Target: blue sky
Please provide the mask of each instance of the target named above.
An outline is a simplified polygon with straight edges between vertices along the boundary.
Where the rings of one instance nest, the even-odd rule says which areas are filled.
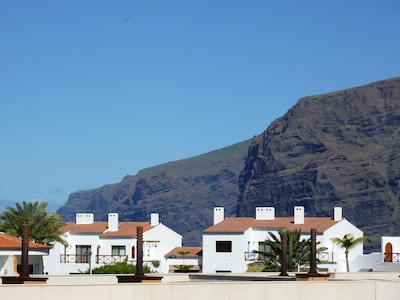
[[[281,116],[301,97],[335,91],[389,78],[400,76],[400,4],[399,0],[375,1],[240,1],[232,0],[104,1],[100,0],[38,1],[1,0],[0,8],[0,211],[18,201],[48,201],[50,210],[54,210],[66,202],[70,193],[120,181],[127,174],[133,175],[142,169],[164,163],[194,156],[240,142],[264,131],[272,121]]]

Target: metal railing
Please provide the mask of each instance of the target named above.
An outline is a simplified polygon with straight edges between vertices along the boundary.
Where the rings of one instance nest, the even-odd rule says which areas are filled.
[[[89,263],[90,261],[90,255],[88,254],[61,254],[60,257],[60,263]],[[99,264],[110,264],[120,262],[127,262],[128,260],[128,256],[126,255],[96,255],[96,263]]]
[[[389,253],[384,253],[384,262],[392,262],[399,263],[400,261],[400,253],[391,253],[387,252]]]
[[[128,256],[126,255],[96,255],[96,263],[99,264],[110,264],[120,262],[127,262],[128,260]]]
[[[245,261],[253,261],[262,260],[265,258],[262,254],[254,252],[245,252],[244,255]],[[317,255],[317,259],[321,261],[329,261],[329,252],[318,252]]]
[[[264,259],[264,255],[260,253],[252,252],[245,252],[244,255],[245,261],[253,261],[262,260]]]
[[[316,256],[319,261],[324,262],[328,262],[329,260],[329,252],[317,252]]]
[[[61,254],[60,257],[60,263],[89,263],[90,259],[90,255],[88,254]]]

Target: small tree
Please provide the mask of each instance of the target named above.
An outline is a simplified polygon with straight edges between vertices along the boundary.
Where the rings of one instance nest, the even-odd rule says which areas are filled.
[[[59,230],[64,224],[61,217],[58,213],[47,213],[47,202],[25,202],[19,203],[15,203],[15,207],[7,206],[5,211],[0,214],[0,229],[11,236],[22,237],[22,224],[29,224],[29,237],[31,241],[47,245],[52,245],[56,242],[60,242],[64,245],[68,245],[60,236],[58,232]]]
[[[287,248],[287,261],[288,271],[292,272],[297,270],[299,266],[309,264],[310,258],[310,239],[301,239],[301,230],[288,230],[284,231],[280,230],[279,233],[279,237],[272,232],[268,232],[269,236],[265,241],[265,245],[269,246],[270,251],[266,252],[256,252],[261,255],[262,259],[261,260],[265,267],[264,270],[271,271],[279,271],[281,268],[281,253],[282,246],[280,237],[283,232],[286,232],[287,236],[288,243]],[[326,247],[321,247],[317,249],[317,253],[323,251],[327,249]]]
[[[371,240],[367,237],[362,236],[354,239],[354,235],[351,233],[346,233],[343,238],[336,237],[331,239],[331,240],[334,244],[339,246],[341,248],[345,249],[346,269],[348,273],[350,269],[349,266],[349,254],[350,250],[356,247],[356,246],[365,242],[371,242]]]
[[[190,253],[189,251],[179,251],[178,253],[183,256],[183,264],[182,264],[178,266],[178,270],[182,272],[186,272],[190,270],[193,266],[194,265],[186,265],[185,263],[185,259],[186,255]]]

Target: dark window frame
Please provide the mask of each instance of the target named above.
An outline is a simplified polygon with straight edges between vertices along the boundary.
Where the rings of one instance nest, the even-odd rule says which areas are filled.
[[[113,256],[122,256],[126,255],[126,246],[120,245],[112,245],[111,254]]]
[[[216,252],[228,253],[232,252],[232,241],[216,241],[216,245],[215,243],[216,248]]]

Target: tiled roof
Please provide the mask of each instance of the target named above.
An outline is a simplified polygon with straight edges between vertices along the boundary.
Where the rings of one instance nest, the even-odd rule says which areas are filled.
[[[77,224],[74,222],[66,222],[65,224],[60,230],[61,233],[65,233],[68,232],[78,234],[97,234],[103,237],[131,237],[137,235],[136,231],[137,227],[143,227],[143,233],[153,227],[149,222],[119,222],[118,227],[118,231],[108,231],[108,222],[95,222],[91,224]]]
[[[165,257],[169,257],[184,258],[182,257],[189,258],[197,258],[198,256],[202,256],[202,247],[176,247],[165,255]],[[184,252],[189,252],[188,254],[184,255],[180,254]]]
[[[118,226],[118,231],[107,231],[100,235],[106,237],[117,237],[136,236],[137,234],[137,227],[143,227],[143,232],[144,232],[154,227],[152,226],[151,226],[149,222],[120,222]]]
[[[4,233],[0,232],[0,248],[1,250],[20,249],[22,248],[22,239],[8,235]],[[28,245],[29,245],[29,249],[36,249],[47,250],[52,248],[53,247],[49,246],[32,242],[29,242]]]
[[[210,227],[203,231],[205,233],[241,233],[245,232],[249,228],[257,229],[272,230],[286,229],[291,230],[299,229],[303,232],[310,232],[312,228],[316,228],[318,233],[322,233],[332,226],[336,224],[341,221],[335,221],[330,218],[304,218],[304,224],[294,224],[294,220],[293,217],[286,217],[276,218],[272,220],[257,220],[253,218],[247,218],[244,217],[240,218],[227,218],[219,223]]]

